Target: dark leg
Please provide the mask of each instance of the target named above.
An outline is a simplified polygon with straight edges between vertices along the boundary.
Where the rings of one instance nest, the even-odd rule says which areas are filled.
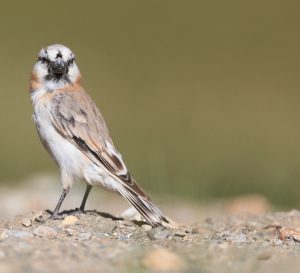
[[[57,204],[53,213],[50,218],[51,219],[59,219],[62,217],[59,217],[59,210],[66,196],[69,191],[69,187],[68,189],[63,189],[63,191]]]
[[[90,192],[92,187],[91,185],[87,184],[87,186],[82,202],[79,209],[80,212],[84,212],[85,208],[85,205]]]

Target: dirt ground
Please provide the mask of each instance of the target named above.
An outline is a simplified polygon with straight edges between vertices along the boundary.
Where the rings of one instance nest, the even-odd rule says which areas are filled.
[[[64,208],[62,220],[48,220],[49,213],[42,209],[53,208],[59,195],[59,184],[53,185],[50,181],[57,178],[45,178],[37,177],[17,188],[2,188],[0,195],[2,203],[0,226],[0,273],[13,272],[284,272],[299,272],[300,264],[300,212],[296,210],[285,212],[273,212],[272,207],[264,197],[256,195],[247,196],[205,204],[190,203],[182,200],[167,200],[157,202],[168,215],[184,225],[176,229],[153,228],[141,221],[134,221],[119,218],[120,213],[127,207],[120,197],[96,190],[92,195],[88,205],[88,211],[84,214],[69,209],[80,202],[83,189],[75,188]],[[91,207],[98,210],[89,210]]]

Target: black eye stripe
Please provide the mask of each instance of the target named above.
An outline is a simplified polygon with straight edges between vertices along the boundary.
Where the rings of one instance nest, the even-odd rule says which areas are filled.
[[[75,58],[71,58],[73,59],[70,59],[67,61],[68,65],[72,65],[74,62]]]
[[[50,61],[50,60],[44,57],[38,57],[38,61],[41,61],[43,63],[49,63]]]

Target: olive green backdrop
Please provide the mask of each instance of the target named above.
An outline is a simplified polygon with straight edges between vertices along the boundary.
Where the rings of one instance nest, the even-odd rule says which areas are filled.
[[[0,131],[0,182],[20,181],[34,173],[58,173],[57,168],[43,149],[37,137],[31,117],[32,111],[28,91],[30,72],[40,48],[51,43],[63,43],[74,51],[83,76],[83,84],[94,99],[105,117],[116,145],[136,178],[147,190],[160,194],[175,195],[204,200],[208,198],[255,192],[264,194],[279,205],[300,206],[300,30],[299,1],[136,1],[6,1],[0,3],[0,81]]]

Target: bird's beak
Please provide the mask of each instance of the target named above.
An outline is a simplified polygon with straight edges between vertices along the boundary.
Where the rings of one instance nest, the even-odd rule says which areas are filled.
[[[67,68],[66,62],[61,58],[58,58],[54,61],[50,62],[50,64],[51,70],[53,74],[61,75],[65,73]]]

